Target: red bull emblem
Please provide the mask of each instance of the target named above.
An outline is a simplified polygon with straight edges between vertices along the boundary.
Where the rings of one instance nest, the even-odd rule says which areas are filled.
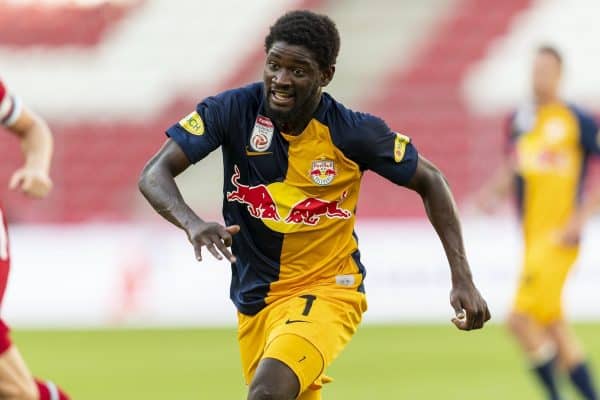
[[[277,221],[281,219],[278,213],[276,203],[265,185],[249,186],[239,183],[240,173],[238,166],[234,165],[234,175],[232,175],[231,181],[236,190],[227,193],[227,201],[234,201],[246,205],[249,213],[255,218],[264,219],[269,219]]]
[[[312,167],[310,173],[310,175],[314,182],[320,185],[327,185],[332,182],[336,175],[335,165],[333,160],[323,159],[318,160],[314,160],[312,163]]]
[[[315,225],[319,222],[321,216],[325,216],[331,218],[349,219],[353,214],[348,210],[341,208],[340,205],[347,196],[347,192],[344,192],[339,200],[327,201],[316,198],[309,198],[302,200],[294,205],[290,211],[285,221],[287,223]]]

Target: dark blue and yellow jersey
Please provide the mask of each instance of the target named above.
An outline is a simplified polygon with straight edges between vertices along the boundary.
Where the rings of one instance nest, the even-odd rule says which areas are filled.
[[[351,111],[325,93],[312,119],[302,133],[296,136],[281,133],[265,113],[263,83],[258,83],[228,91],[202,101],[193,112],[168,129],[167,133],[181,148],[193,164],[221,146],[224,166],[223,214],[226,225],[239,224],[242,231],[233,239],[232,252],[238,259],[232,266],[231,297],[240,312],[251,316],[277,299],[292,295],[311,286],[339,285],[364,291],[365,270],[360,260],[357,238],[354,232],[355,213],[362,174],[367,168],[400,185],[407,184],[416,170],[418,155],[408,137],[391,131],[382,120],[370,115]]]
[[[561,103],[555,103],[538,107],[527,105],[520,108],[509,118],[508,141],[508,151],[514,153],[517,167],[518,183],[517,195],[521,213],[526,244],[536,240],[557,241],[557,231],[562,230],[575,210],[579,200],[589,155],[600,153],[600,141],[597,124],[591,116],[574,106]]]

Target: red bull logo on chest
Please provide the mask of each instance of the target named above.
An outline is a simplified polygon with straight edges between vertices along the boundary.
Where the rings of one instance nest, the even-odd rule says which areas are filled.
[[[310,173],[311,178],[316,184],[321,185],[327,185],[332,182],[336,175],[335,164],[333,160],[325,159],[318,160],[314,160],[312,163],[312,167]]]
[[[284,222],[297,224],[302,223],[308,225],[316,225],[322,216],[332,218],[348,219],[353,215],[350,211],[340,207],[340,203],[347,197],[347,192],[344,192],[339,200],[327,201],[316,198],[307,198],[299,202],[293,206]]]
[[[260,219],[269,219],[277,221],[281,219],[278,212],[276,204],[268,189],[265,185],[260,185],[254,186],[244,185],[239,182],[240,175],[239,166],[235,165],[231,181],[236,190],[227,193],[227,200],[237,202],[246,205],[249,213],[254,217]]]
[[[336,200],[330,200],[309,196],[304,192],[295,187],[281,182],[277,182],[267,186],[263,184],[252,186],[240,183],[240,170],[236,164],[231,180],[234,190],[226,193],[227,200],[245,205],[247,210],[252,217],[266,221],[276,221],[266,224],[272,228],[284,229],[284,226],[297,225],[316,226],[322,218],[333,219],[351,219],[353,212],[340,206],[348,196],[348,192],[344,191]]]

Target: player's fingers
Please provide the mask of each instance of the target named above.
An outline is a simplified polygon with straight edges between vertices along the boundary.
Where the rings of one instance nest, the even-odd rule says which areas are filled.
[[[486,303],[485,310],[485,322],[489,321],[491,318],[491,314],[489,308]]]
[[[214,242],[219,241],[218,236],[214,235],[209,238],[205,239],[204,243],[206,247],[213,256],[219,260],[223,260],[221,255],[216,248],[214,244]]]
[[[483,309],[480,309],[473,313],[475,314],[474,315],[472,329],[480,329],[483,327],[484,321],[484,313]]]
[[[230,247],[232,243],[232,236],[229,232],[225,227],[219,226],[218,233],[225,246]]]
[[[193,243],[194,250],[196,259],[198,261],[202,261],[201,247],[202,247],[201,245]]]
[[[465,318],[461,318],[453,317],[451,321],[458,329],[462,330],[466,330],[466,327],[465,322],[466,322]]]
[[[451,298],[451,299],[450,303],[454,310],[455,314],[458,319],[463,319],[465,316],[464,309],[461,301],[458,299]]]
[[[9,188],[12,190],[16,189],[20,184],[23,178],[23,171],[21,170],[17,170],[11,177],[9,184]]]
[[[481,314],[478,310],[474,309],[467,309],[466,311],[467,319],[466,324],[467,330],[479,329],[477,327],[480,322],[481,318]]]
[[[232,226],[228,226],[225,228],[228,233],[232,235],[239,233],[240,229],[241,229],[239,225],[230,225]]]
[[[221,253],[232,263],[233,263],[237,260],[229,250],[227,246],[225,245],[223,241],[219,240],[218,240],[214,242],[214,243]]]

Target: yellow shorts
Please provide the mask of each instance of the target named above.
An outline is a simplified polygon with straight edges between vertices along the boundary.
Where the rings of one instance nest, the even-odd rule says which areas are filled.
[[[542,325],[547,325],[558,320],[563,317],[562,302],[562,292],[567,276],[578,256],[579,247],[566,247],[553,244],[536,243],[526,249],[525,254],[523,270],[520,278],[514,306],[515,311],[529,316]]]
[[[283,362],[293,370],[300,381],[300,399],[304,400],[320,398],[320,393],[316,393],[323,385],[333,380],[323,374],[326,369],[345,347],[356,330],[366,309],[366,296],[352,288],[317,287],[300,292],[295,296],[278,300],[266,307],[253,317],[238,313],[238,337],[243,371],[246,383],[250,384],[260,360],[264,358],[273,358]]]

